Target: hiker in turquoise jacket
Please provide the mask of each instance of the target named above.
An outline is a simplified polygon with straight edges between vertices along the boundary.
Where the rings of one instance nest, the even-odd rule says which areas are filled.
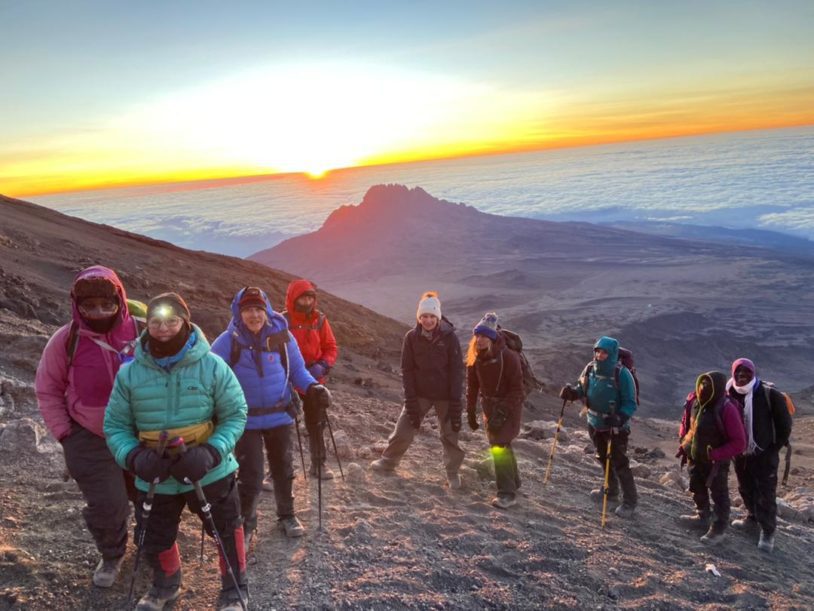
[[[151,481],[158,481],[145,536],[143,553],[154,570],[153,587],[139,602],[137,609],[161,609],[180,594],[181,564],[176,539],[181,513],[186,505],[204,519],[192,486],[184,480],[201,484],[227,555],[245,597],[247,586],[240,505],[234,474],[238,466],[233,450],[245,427],[247,408],[243,392],[234,374],[223,360],[210,352],[209,344],[200,328],[190,322],[189,310],[182,298],[174,293],[165,293],[153,299],[148,306],[147,333],[142,334],[133,361],[119,370],[105,415],[104,429],[108,445],[117,463],[135,473],[140,507]],[[239,596],[221,558],[221,609],[236,609]],[[157,452],[161,431],[167,431],[170,439],[182,437],[188,449],[184,452]],[[140,511],[137,515],[137,529],[143,528]]]
[[[638,500],[637,490],[627,455],[628,438],[630,433],[630,419],[637,407],[635,381],[630,371],[619,363],[619,341],[613,338],[605,336],[598,339],[594,346],[594,360],[586,367],[575,386],[567,385],[561,389],[560,398],[572,401],[584,399],[587,405],[588,425],[589,434],[597,450],[597,459],[604,468],[606,457],[608,440],[611,436],[611,471],[608,487],[608,498],[612,501],[618,501],[620,484],[624,501],[616,508],[616,514],[622,517],[632,517]],[[604,491],[600,488],[591,491],[591,496],[598,501],[602,499]]]

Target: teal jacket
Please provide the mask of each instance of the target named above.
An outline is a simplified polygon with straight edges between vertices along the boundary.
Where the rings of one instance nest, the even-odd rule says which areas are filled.
[[[589,425],[598,430],[607,430],[611,428],[605,423],[604,416],[617,413],[629,416],[623,428],[630,431],[630,418],[636,410],[635,382],[631,373],[626,367],[620,365],[617,388],[616,375],[615,371],[618,363],[619,343],[616,339],[604,336],[594,344],[594,349],[599,348],[608,351],[608,358],[601,362],[595,360],[587,366],[577,385],[580,396],[587,399]]]
[[[222,459],[219,465],[207,473],[200,483],[204,486],[224,478],[239,467],[232,451],[245,428],[247,416],[247,405],[240,385],[231,369],[221,358],[211,353],[209,344],[201,330],[193,324],[198,339],[177,363],[168,371],[159,366],[144,346],[146,333],[138,344],[134,361],[123,366],[118,372],[105,414],[104,430],[108,446],[118,464],[125,469],[128,454],[139,445],[138,431],[157,431],[184,427],[210,421],[215,423],[214,431],[207,441],[220,453]],[[156,485],[156,494],[177,495],[193,490],[191,486],[180,482],[171,477]],[[136,485],[139,490],[147,491],[148,483],[137,477]]]

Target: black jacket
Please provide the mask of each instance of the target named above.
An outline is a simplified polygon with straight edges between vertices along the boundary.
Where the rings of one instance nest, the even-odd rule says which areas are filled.
[[[767,401],[766,387],[762,380],[753,391],[752,410],[753,408],[753,433],[756,444],[765,451],[770,450],[777,451],[788,442],[792,427],[792,419],[789,413],[784,396],[774,388],[769,388],[770,401]],[[729,394],[738,402],[742,413],[745,397],[731,388]],[[749,431],[745,431],[748,439]]]
[[[405,335],[402,350],[402,375],[405,400],[409,402],[419,398],[449,401],[451,411],[461,411],[461,397],[464,371],[464,367],[460,343],[454,332],[454,327],[445,317],[439,321],[439,325],[431,340],[423,336],[421,326],[417,325]]]

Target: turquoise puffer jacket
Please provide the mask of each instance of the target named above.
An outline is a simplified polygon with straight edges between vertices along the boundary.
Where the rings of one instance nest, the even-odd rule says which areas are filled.
[[[631,373],[626,367],[622,366],[619,374],[618,389],[615,380],[615,370],[618,362],[619,346],[618,340],[603,335],[594,345],[594,349],[599,348],[608,351],[608,358],[604,361],[593,361],[588,368],[587,377],[581,377],[577,385],[577,390],[581,397],[587,397],[588,413],[588,423],[597,430],[607,430],[611,428],[604,422],[604,416],[616,413],[620,413],[629,417],[623,428],[630,431],[630,418],[636,410],[635,382]]]
[[[122,367],[118,372],[105,414],[104,430],[108,446],[118,464],[125,469],[128,454],[139,445],[138,431],[157,431],[184,427],[204,422],[215,421],[215,430],[206,442],[215,447],[222,457],[220,464],[205,475],[200,484],[204,486],[224,478],[239,467],[233,453],[236,442],[243,434],[247,416],[247,407],[243,392],[233,372],[221,358],[211,353],[209,344],[201,330],[193,324],[198,340],[169,372],[157,365],[141,341],[137,347],[134,361]],[[192,487],[171,477],[156,486],[157,494],[175,495],[191,491]],[[137,477],[136,485],[139,490],[147,491],[148,483]]]

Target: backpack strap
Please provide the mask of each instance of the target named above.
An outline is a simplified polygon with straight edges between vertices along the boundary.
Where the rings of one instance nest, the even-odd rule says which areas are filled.
[[[70,324],[68,339],[66,343],[67,365],[69,369],[72,365],[73,359],[76,351],[79,339],[78,326],[76,322],[73,319]]]
[[[288,323],[290,329],[300,329],[321,331],[326,319],[325,315],[319,310],[316,311],[318,315],[316,324],[299,324],[293,325],[288,311],[284,309],[281,313],[285,318]]]

